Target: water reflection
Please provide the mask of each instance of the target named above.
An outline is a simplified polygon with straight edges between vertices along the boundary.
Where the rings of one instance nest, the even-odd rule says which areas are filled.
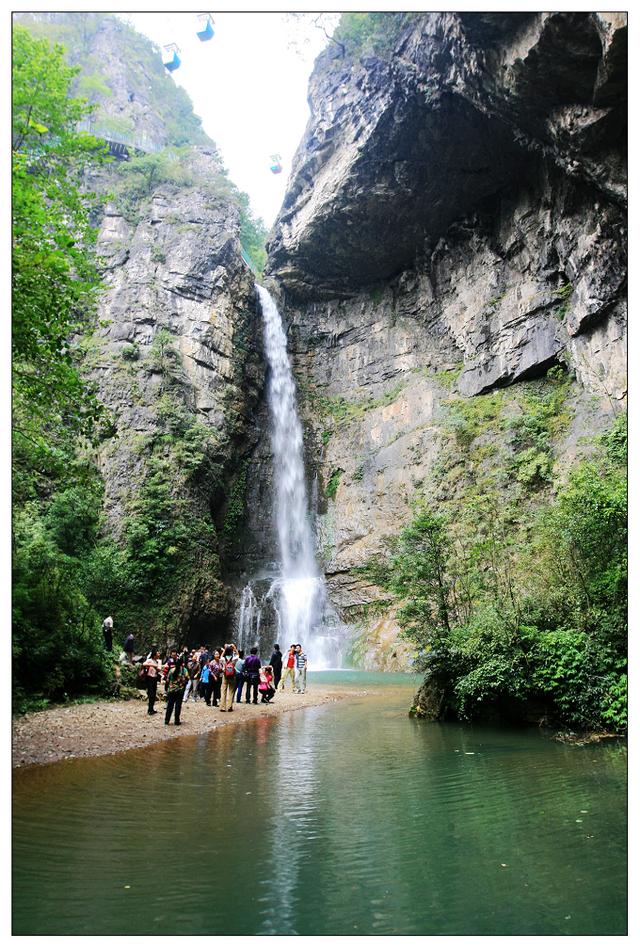
[[[405,713],[412,688],[371,677],[373,696],[244,724],[110,758],[67,761],[14,774],[14,917],[16,933],[177,934],[189,933],[280,934],[616,934],[625,930],[626,852],[626,746],[576,747],[553,744],[537,732],[430,724],[409,720]]]

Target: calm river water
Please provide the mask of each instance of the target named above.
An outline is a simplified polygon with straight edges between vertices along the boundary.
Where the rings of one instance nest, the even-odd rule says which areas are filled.
[[[623,934],[626,929],[626,747],[623,743],[579,747],[556,744],[537,731],[421,722],[406,717],[416,680],[407,676],[358,673],[317,673],[309,682],[332,678],[372,690],[368,696],[221,729],[218,733],[183,739],[106,758],[65,761],[14,773],[14,934]]]

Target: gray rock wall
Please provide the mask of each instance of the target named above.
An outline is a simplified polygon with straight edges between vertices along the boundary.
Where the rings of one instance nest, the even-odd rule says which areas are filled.
[[[244,489],[234,492],[234,486],[259,436],[254,421],[264,382],[260,323],[256,308],[253,276],[241,258],[238,207],[213,195],[205,183],[186,188],[163,183],[126,217],[116,203],[107,203],[99,232],[98,251],[103,260],[107,288],[99,303],[98,328],[86,344],[85,369],[97,385],[100,398],[114,414],[117,432],[100,447],[98,461],[105,481],[105,507],[109,529],[117,536],[149,476],[150,457],[165,457],[176,498],[185,499],[194,515],[214,524],[218,540],[203,549],[200,573],[187,578],[176,602],[176,623],[185,635],[223,630],[235,605],[223,582],[234,555],[235,532],[241,526]],[[203,182],[217,173],[216,158],[195,148],[185,162]],[[171,433],[194,424],[195,440],[183,446]],[[197,469],[192,471],[190,453],[207,444],[207,450]],[[231,502],[240,506],[229,521]]]
[[[520,389],[558,364],[573,378],[568,399],[569,426],[553,445],[558,478],[624,406],[626,394],[626,282],[625,141],[626,19],[618,14],[428,14],[413,19],[384,58],[342,59],[333,47],[319,57],[309,90],[312,115],[295,160],[287,194],[270,246],[269,271],[278,285],[290,332],[306,426],[310,475],[319,477],[318,545],[333,602],[361,631],[357,659],[369,667],[404,667],[408,655],[383,592],[363,579],[357,568],[383,555],[386,540],[411,518],[411,503],[420,496],[445,497],[455,491],[446,422],[452,401],[504,389],[504,412],[518,413]]]

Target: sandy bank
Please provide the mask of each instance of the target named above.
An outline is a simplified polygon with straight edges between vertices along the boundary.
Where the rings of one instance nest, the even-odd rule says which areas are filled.
[[[65,758],[107,755],[179,737],[203,733],[260,717],[269,717],[302,708],[322,705],[366,692],[313,684],[303,696],[288,691],[277,695],[271,705],[235,704],[233,713],[221,712],[219,708],[209,707],[201,700],[194,704],[191,699],[183,709],[180,727],[164,724],[164,701],[159,700],[156,706],[158,713],[153,716],[147,715],[147,700],[111,701],[52,708],[15,718],[12,727],[12,758],[14,767],[48,763]]]

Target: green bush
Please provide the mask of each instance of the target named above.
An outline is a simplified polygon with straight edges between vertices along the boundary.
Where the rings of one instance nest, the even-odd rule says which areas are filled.
[[[14,517],[13,600],[13,649],[15,686],[18,698],[28,694],[58,700],[70,695],[84,693],[107,694],[113,681],[113,669],[103,645],[100,618],[90,599],[86,565],[96,539],[98,521],[95,494],[85,494],[77,487],[53,496],[43,516],[34,504],[28,505]]]
[[[539,709],[551,721],[577,728],[626,727],[626,642],[627,560],[626,461],[624,420],[618,418],[591,458],[576,465],[554,498],[534,509],[506,502],[500,493],[465,496],[444,515],[425,504],[417,508],[412,522],[391,542],[388,560],[364,568],[369,580],[395,594],[399,605],[398,615],[404,634],[418,650],[421,665],[442,684],[447,709],[462,717],[472,718],[498,711],[521,717],[528,707]],[[549,429],[538,425],[537,415],[527,434],[517,433],[524,439]]]
[[[137,361],[140,355],[139,346],[136,344],[128,344],[122,347],[121,353],[121,357],[126,361]]]
[[[407,13],[371,13],[347,12],[342,14],[332,38],[335,43],[343,47],[345,55],[351,58],[374,55],[384,58],[389,56],[400,33],[417,14]]]
[[[335,499],[341,478],[344,471],[339,468],[333,470],[328,481],[325,492],[326,496],[331,499]]]

